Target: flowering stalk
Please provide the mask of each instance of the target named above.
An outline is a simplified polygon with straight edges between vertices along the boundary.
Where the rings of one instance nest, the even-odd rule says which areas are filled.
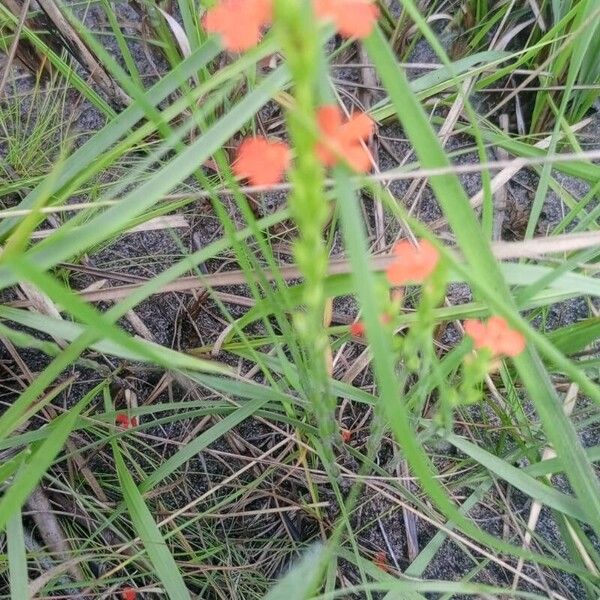
[[[335,400],[330,391],[328,381],[327,354],[330,340],[322,323],[325,305],[324,280],[327,274],[328,254],[322,233],[328,219],[328,206],[323,193],[324,173],[316,152],[316,140],[306,127],[307,121],[317,123],[317,80],[320,69],[320,42],[310,3],[281,0],[276,3],[276,24],[284,53],[294,81],[294,106],[287,114],[288,131],[296,156],[293,169],[289,173],[289,178],[293,185],[288,201],[290,210],[298,229],[298,237],[294,246],[295,261],[305,281],[304,303],[306,311],[295,313],[294,322],[307,353],[307,367],[305,381],[305,389],[315,409],[319,430],[328,462],[333,463],[331,441],[336,432],[334,416]]]

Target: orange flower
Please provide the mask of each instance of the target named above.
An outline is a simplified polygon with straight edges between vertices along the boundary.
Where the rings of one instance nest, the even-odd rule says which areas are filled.
[[[285,171],[290,166],[291,156],[288,145],[284,142],[274,141],[261,137],[255,137],[244,140],[238,150],[236,159],[233,165],[233,170],[236,175],[243,178],[247,178],[252,185],[272,185],[280,182]]]
[[[348,327],[350,334],[356,337],[364,337],[365,331],[366,331],[365,326],[363,322],[359,320],[359,321],[350,324]],[[379,320],[382,325],[389,325],[392,321],[392,317],[386,313],[380,314]]]
[[[273,9],[271,0],[222,0],[206,12],[202,21],[206,32],[219,34],[226,49],[230,51],[241,51],[246,50],[258,44],[261,38],[262,28],[271,22]]]
[[[340,431],[343,443],[349,443],[352,439],[352,432],[344,428],[343,427]]]
[[[421,240],[417,247],[407,240],[402,240],[395,245],[393,251],[395,259],[388,267],[386,271],[387,277],[391,284],[396,285],[402,285],[412,282],[420,283],[430,276],[437,266],[439,259],[439,252],[431,243],[426,240]]]
[[[465,333],[472,339],[475,349],[479,349],[486,348],[491,351],[494,356],[499,356],[503,355],[511,357],[515,357],[525,349],[526,342],[524,336],[519,332],[510,328],[505,320],[499,316],[491,316],[486,323],[473,319],[465,320],[464,325]]]
[[[366,113],[354,113],[347,122],[343,123],[342,111],[336,106],[329,105],[321,107],[318,111],[317,119],[322,139],[318,144],[316,149],[319,160],[327,167],[333,166],[343,159],[356,171],[366,173],[371,169],[371,156],[361,142],[369,137],[373,131],[374,123]]]
[[[359,337],[363,337],[365,333],[365,327],[362,321],[358,321],[349,325],[349,331],[352,336]]]
[[[318,18],[333,21],[337,31],[344,37],[366,38],[371,32],[376,23],[379,12],[372,0],[315,0],[314,7],[315,12]]]
[[[126,429],[129,429],[138,426],[138,420],[135,416],[130,419],[127,414],[120,413],[116,415],[115,420],[117,424]]]
[[[137,592],[135,588],[126,588],[122,590],[121,595],[122,600],[136,600],[137,596]]]

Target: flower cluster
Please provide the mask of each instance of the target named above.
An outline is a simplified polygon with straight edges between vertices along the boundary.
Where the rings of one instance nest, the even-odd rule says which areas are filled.
[[[475,350],[487,349],[491,353],[493,357],[499,357],[503,356],[514,357],[520,354],[525,348],[526,342],[524,336],[519,332],[510,328],[507,322],[501,316],[491,316],[485,323],[481,321],[473,319],[466,320],[464,323],[465,334],[472,339]]]
[[[331,167],[341,162],[350,166],[353,170],[364,173],[371,169],[371,157],[363,142],[373,134],[374,123],[367,114],[361,112],[353,113],[345,123],[342,111],[336,106],[328,105],[320,108],[317,113],[317,121],[320,135],[315,150],[318,158],[325,167]],[[273,185],[281,181],[291,162],[291,151],[287,143],[277,140],[272,140],[259,136],[244,140],[239,147],[233,167],[233,171],[238,177],[247,179],[252,185]]]
[[[271,23],[273,16],[273,0],[221,0],[212,8],[207,10],[203,18],[203,26],[207,32],[220,35],[223,45],[227,50],[235,52],[247,50],[260,42],[263,29]],[[331,22],[339,33],[345,37],[365,38],[370,34],[377,20],[378,10],[372,0],[314,0],[313,7],[315,15],[322,21]]]
[[[439,263],[439,252],[428,240],[420,240],[416,246],[407,240],[403,240],[395,244],[392,253],[392,260],[386,270],[386,278],[391,285],[400,286],[408,284],[422,284],[430,280]],[[392,314],[398,309],[402,294],[400,292],[400,300],[393,300],[387,311],[380,315],[380,321],[383,326],[392,322]],[[349,325],[348,329],[351,335],[359,338],[365,335],[365,324],[360,320]]]
[[[440,256],[435,246],[426,240],[420,240],[416,246],[407,240],[402,240],[395,245],[393,251],[393,259],[386,270],[386,275],[390,284],[400,286],[410,284],[423,284],[429,280],[438,266]],[[499,316],[493,315],[485,322],[473,319],[465,320],[464,325],[465,334],[472,340],[475,350],[485,350],[489,352],[492,358],[509,357],[515,357],[525,350],[526,340],[520,332],[510,328],[506,320]],[[365,333],[365,327],[363,321],[358,321],[348,326],[349,333],[355,337],[363,337]]]

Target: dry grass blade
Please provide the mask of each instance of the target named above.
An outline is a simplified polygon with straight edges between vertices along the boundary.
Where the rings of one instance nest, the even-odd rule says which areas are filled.
[[[491,245],[494,256],[500,260],[520,258],[534,258],[600,246],[600,232],[585,232],[581,233],[566,234],[549,238],[537,238],[520,242],[496,242]],[[195,276],[181,277],[164,286],[156,293],[175,292],[187,292],[194,290],[238,285],[246,283],[245,273],[241,271],[228,271],[207,275],[201,278]],[[117,300],[126,297],[145,283],[141,282],[104,289],[79,292],[80,297],[90,302]],[[332,260],[329,264],[328,275],[347,274],[351,272],[350,262],[344,260]],[[394,259],[390,256],[377,256],[370,259],[374,271],[384,271]],[[300,273],[296,267],[287,265],[280,268],[278,276],[288,281],[298,279]],[[263,274],[266,279],[272,281],[276,275],[266,269]],[[10,306],[26,306],[31,304],[26,302],[12,302]]]
[[[523,547],[528,547],[530,544],[543,507],[542,503],[536,500],[532,503],[523,542]],[[578,537],[574,530],[568,525],[570,533],[583,561],[586,566],[595,576],[599,575],[598,569],[589,555],[585,547]],[[566,415],[570,416],[575,406],[577,400],[578,388],[577,384],[571,384],[564,399],[564,410]],[[517,565],[517,569],[514,575],[513,584],[513,590],[517,589],[518,582],[521,576],[524,562],[521,558]],[[546,447],[542,454],[542,461],[553,458],[557,455],[551,447]],[[548,475],[547,480],[551,484],[552,478]]]
[[[85,578],[79,564],[81,560],[71,561],[69,557],[72,551],[66,537],[46,495],[40,487],[37,487],[29,497],[27,501],[27,506],[40,532],[45,543],[60,559],[61,563],[69,565],[65,568],[76,581],[83,581]]]
[[[68,44],[68,48],[72,50],[78,60],[88,71],[93,80],[103,87],[105,91],[111,95],[114,99],[126,105],[131,104],[131,99],[110,76],[104,68],[97,60],[74,28],[64,16],[53,0],[38,0],[38,4],[60,33],[62,39]]]
[[[167,22],[177,42],[183,56],[185,59],[191,55],[191,49],[189,41],[184,30],[178,22],[170,15],[158,6],[159,13],[160,12]]]
[[[65,573],[73,573],[73,571],[79,570],[79,565],[82,563],[94,558],[93,554],[87,554],[68,559],[45,572],[33,580],[29,582],[28,589],[30,598],[35,598],[36,596],[46,585]],[[70,597],[82,600],[85,599],[83,595],[76,593]]]
[[[184,229],[190,226],[188,219],[181,215],[167,215],[169,216],[156,217],[135,226],[124,232],[125,235],[149,231],[156,231],[180,228]],[[43,239],[55,233],[56,229],[43,229],[32,232],[31,239]]]
[[[25,0],[20,10],[19,20],[16,28],[14,32],[14,38],[7,55],[2,76],[0,79],[0,95],[1,97],[8,78],[12,63],[16,55],[21,33],[29,8],[31,0]]]

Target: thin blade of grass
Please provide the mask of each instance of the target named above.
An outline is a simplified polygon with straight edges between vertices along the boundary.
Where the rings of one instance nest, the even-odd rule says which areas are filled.
[[[162,583],[169,598],[175,600],[190,600],[191,596],[185,585],[182,575],[165,540],[157,526],[151,513],[137,487],[125,463],[116,440],[112,440],[111,444],[117,472],[124,500],[133,525],[138,536],[141,540],[158,577]]]
[[[138,104],[134,103],[116,116],[89,140],[79,148],[66,160],[51,189],[45,187],[44,182],[25,197],[17,206],[22,209],[30,208],[35,205],[41,195],[50,196],[68,183],[87,165],[91,163],[115,143],[142,119],[145,113],[143,107]],[[148,104],[156,106],[180,86],[195,72],[204,66],[218,54],[219,50],[218,44],[213,41],[209,41],[159,81],[145,94]],[[5,219],[0,224],[0,239],[4,239],[19,220],[17,217],[10,219]]]
[[[179,449],[175,454],[165,461],[147,477],[143,481],[139,487],[140,492],[145,493],[171,474],[179,467],[197,455],[209,445],[220,438],[234,427],[252,415],[268,402],[268,398],[260,397],[246,403],[234,412],[220,420],[212,427],[195,438],[188,444]]]
[[[10,594],[11,600],[23,600],[29,598],[28,583],[28,576],[24,535],[22,521],[22,516],[20,508],[14,511],[6,526],[7,552],[9,575]]]

